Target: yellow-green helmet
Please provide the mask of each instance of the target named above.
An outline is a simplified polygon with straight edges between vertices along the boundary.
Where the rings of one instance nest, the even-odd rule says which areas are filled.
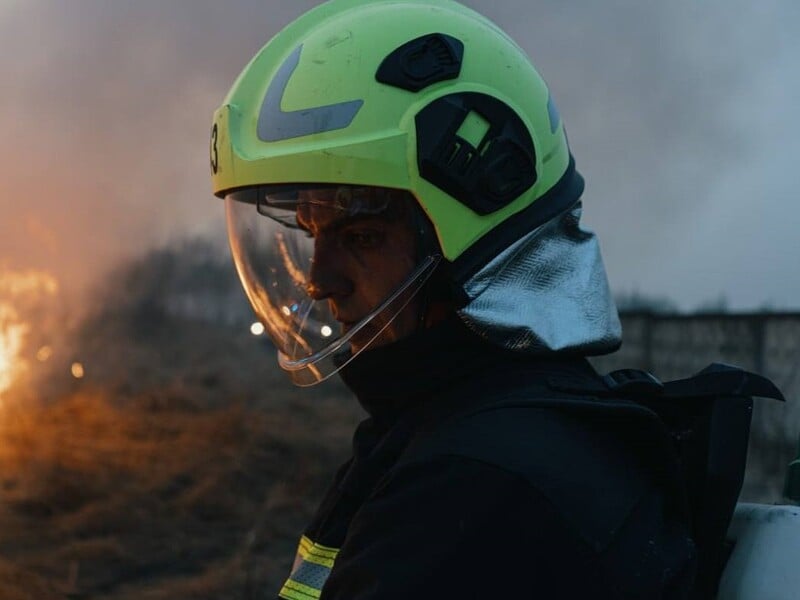
[[[279,351],[279,362],[299,385],[325,380],[378,338],[422,290],[442,292],[460,319],[490,342],[515,350],[605,352],[619,344],[619,326],[595,238],[578,227],[583,180],[575,169],[562,123],[548,88],[520,47],[488,19],[451,0],[332,0],[306,13],[275,36],[246,66],[214,117],[211,138],[211,166],[214,195],[225,198],[232,253],[247,295]],[[421,243],[414,267],[392,292],[352,318],[316,290],[311,273],[322,258],[313,245],[321,243],[301,218],[325,207],[347,215],[405,215]],[[315,239],[301,239],[305,229]]]
[[[445,259],[455,264],[454,273],[472,271],[480,262],[514,240],[516,232],[531,229],[576,202],[584,186],[572,163],[564,129],[548,89],[522,49],[488,19],[454,1],[332,0],[306,13],[275,36],[244,69],[214,117],[211,144],[212,191],[221,198],[231,190],[256,185],[306,182],[354,184],[410,190],[433,224]],[[529,209],[514,220],[514,226],[486,241],[483,250],[475,244],[512,216]]]

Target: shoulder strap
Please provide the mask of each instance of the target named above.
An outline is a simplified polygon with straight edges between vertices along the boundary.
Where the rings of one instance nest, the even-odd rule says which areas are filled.
[[[574,379],[555,376],[548,381],[554,389],[580,394],[591,394],[602,397],[624,397],[644,405],[656,413],[669,429],[681,463],[698,555],[698,566],[694,594],[696,598],[714,598],[726,557],[725,538],[742,487],[752,413],[752,397],[762,397],[785,401],[783,394],[768,378],[724,364],[714,363],[691,377],[663,383],[649,372],[633,369],[618,370],[599,378]]]
[[[783,394],[770,380],[760,375],[724,363],[713,363],[689,378],[666,382],[662,382],[649,372],[637,369],[622,369],[611,372],[600,378],[577,378],[560,375],[551,376],[547,383],[555,390],[572,393],[586,393],[607,397],[623,397],[637,400],[643,398],[692,398],[721,396],[762,397],[785,401]]]

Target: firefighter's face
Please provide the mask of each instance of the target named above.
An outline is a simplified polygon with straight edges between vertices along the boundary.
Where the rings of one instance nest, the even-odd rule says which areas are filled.
[[[342,211],[320,204],[308,203],[297,207],[297,223],[314,238],[314,254],[307,287],[308,294],[315,300],[325,300],[345,333],[387,299],[407,278],[415,268],[415,233],[406,219],[392,219],[379,215],[342,216]],[[418,303],[412,300],[397,316],[370,346],[375,347],[401,339],[415,330],[418,320]],[[350,340],[353,351],[359,351],[385,324],[387,318],[379,318],[370,323]]]

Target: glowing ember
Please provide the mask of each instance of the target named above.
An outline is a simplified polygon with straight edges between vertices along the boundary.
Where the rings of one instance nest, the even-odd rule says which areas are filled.
[[[255,336],[259,336],[263,334],[265,330],[265,328],[263,324],[259,322],[256,322],[251,325],[250,329],[251,333]]]
[[[79,379],[83,378],[85,374],[84,367],[81,362],[74,362],[71,366],[71,373],[74,378]]]

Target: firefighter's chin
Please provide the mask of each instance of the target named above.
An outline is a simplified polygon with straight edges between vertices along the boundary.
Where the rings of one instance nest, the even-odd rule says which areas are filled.
[[[363,350],[369,350],[388,345],[413,334],[418,325],[417,308],[416,303],[411,303],[398,314],[392,318],[380,313],[374,317],[356,332],[350,341],[351,350],[354,354]],[[343,335],[355,327],[357,323],[342,322],[342,331]]]
[[[379,335],[377,339],[373,340],[375,336],[376,331],[374,327],[371,323],[367,323],[354,334],[350,341],[351,352],[355,354],[369,347],[370,348],[376,347],[379,343],[381,335]],[[353,328],[354,324],[343,324],[343,333],[347,333]]]
[[[354,354],[364,350],[374,349],[391,343],[399,339],[397,333],[394,329],[391,323],[386,327],[381,324],[370,322],[364,325],[350,340],[351,352]],[[343,324],[343,333],[347,333],[354,325]]]

